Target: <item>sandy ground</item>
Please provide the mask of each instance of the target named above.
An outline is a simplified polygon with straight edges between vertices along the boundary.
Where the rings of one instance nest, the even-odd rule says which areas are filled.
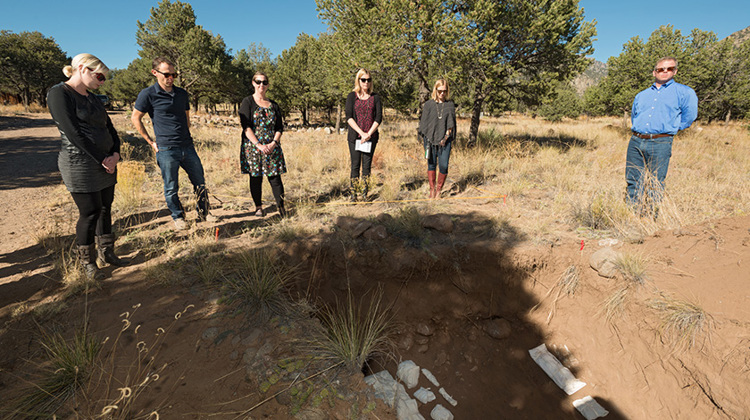
[[[397,322],[396,359],[413,361],[433,372],[443,386],[460,404],[451,408],[458,419],[543,419],[582,418],[571,405],[574,400],[590,395],[610,411],[610,419],[750,419],[750,380],[750,217],[723,219],[656,234],[640,243],[616,243],[616,251],[648,256],[648,279],[644,285],[629,292],[622,314],[609,323],[603,314],[604,302],[620,289],[621,281],[601,277],[588,266],[589,256],[602,247],[597,239],[583,238],[563,228],[555,242],[535,245],[510,225],[500,237],[487,238],[478,230],[501,205],[515,206],[512,196],[505,205],[497,200],[458,206],[447,212],[454,224],[451,234],[430,230],[429,246],[422,249],[406,246],[402,237],[379,240],[346,237],[346,229],[276,246],[280,256],[303,268],[301,288],[309,287],[328,302],[343,298],[348,285],[358,297],[367,294],[375,284],[382,288],[385,302],[392,304]],[[266,397],[254,389],[260,382],[240,364],[243,343],[256,327],[226,314],[215,297],[201,290],[146,286],[144,269],[169,262],[163,258],[151,261],[136,250],[125,249],[134,260],[133,266],[112,271],[99,292],[73,300],[56,322],[73,326],[89,310],[94,331],[116,335],[120,314],[138,304],[137,318],[146,330],[172,325],[172,339],[159,355],[169,365],[163,387],[157,387],[143,405],[159,405],[162,418],[209,418],[209,413],[226,413],[211,418],[231,418]],[[62,187],[56,170],[57,132],[47,116],[0,117],[0,237],[0,396],[15,389],[41,351],[34,335],[38,329],[26,314],[35,306],[55,300],[60,287],[51,273],[51,261],[34,237],[49,218],[70,219],[75,210],[71,203],[49,203],[49,192]],[[661,295],[693,302],[707,311],[710,333],[698,336],[691,349],[675,348],[652,302]],[[587,386],[570,396],[562,392],[529,357],[528,350],[543,343]],[[277,397],[254,411],[251,418],[289,418],[289,401]],[[555,294],[556,282],[570,265],[578,267],[581,281],[574,295]],[[277,358],[291,352],[283,328],[277,325],[263,329],[265,339],[273,344]],[[217,209],[222,233],[254,219],[248,214]],[[248,245],[247,236],[226,234],[219,241],[226,253]],[[235,338],[208,345],[202,337],[213,326]],[[347,410],[338,406],[303,418],[346,418]],[[362,418],[394,418],[393,412],[381,406]],[[158,233],[168,228],[166,217],[151,222]],[[384,366],[395,373],[395,361],[372,361],[374,366]],[[171,319],[190,305],[194,305],[178,324]],[[419,406],[423,416],[428,419],[433,403]],[[362,394],[364,388],[354,378],[350,389]],[[421,377],[419,385],[437,389]]]

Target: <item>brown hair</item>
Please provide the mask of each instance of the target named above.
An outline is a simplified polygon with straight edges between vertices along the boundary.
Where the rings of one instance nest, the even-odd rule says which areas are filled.
[[[165,63],[173,67],[174,67],[174,63],[170,62],[172,61],[166,58],[167,57],[160,56],[155,58],[152,61],[152,69],[157,70],[163,62],[164,63]]]

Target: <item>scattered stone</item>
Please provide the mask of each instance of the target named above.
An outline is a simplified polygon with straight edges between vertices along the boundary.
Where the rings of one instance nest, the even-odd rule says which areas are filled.
[[[250,346],[255,345],[257,341],[260,337],[263,331],[259,328],[255,328],[250,332],[248,336],[243,339],[242,340],[242,345],[246,346]]]
[[[573,401],[574,407],[588,420],[594,420],[594,419],[607,416],[610,413],[600,405],[595,399],[590,396],[585,396],[587,397]]]
[[[324,132],[328,135],[332,134],[333,130],[333,129],[329,127],[325,127]]]
[[[446,363],[448,359],[448,354],[444,351],[442,350],[437,354],[435,362],[435,366],[441,366]]]
[[[547,350],[546,346],[543,342],[541,345],[528,351],[534,361],[540,366],[555,383],[569,395],[571,395],[584,387],[586,383],[575,378],[571,371],[563,366],[556,357]]]
[[[422,367],[421,371],[422,373],[434,386],[439,387],[439,383],[434,375],[428,370]]]
[[[429,338],[424,336],[420,336],[415,340],[417,344],[422,345],[426,344],[429,342]]]
[[[410,389],[416,386],[418,382],[420,370],[418,366],[411,360],[401,362],[398,366],[397,371],[397,375],[398,379],[402,381],[406,386],[406,387]]]
[[[434,420],[453,420],[454,418],[453,414],[443,406],[438,403],[433,409],[430,414],[431,418]]]
[[[395,380],[387,370],[384,370],[375,374],[365,377],[364,381],[374,389],[375,397],[384,401],[389,407],[394,408],[398,383]]]
[[[429,346],[426,344],[422,344],[424,345],[420,345],[417,349],[418,352],[422,354],[426,353],[429,349]]]
[[[309,409],[304,409],[299,412],[294,418],[298,420],[325,420],[329,419],[329,417],[324,410],[312,408],[307,408]]]
[[[445,390],[445,389],[441,387],[439,390],[439,392],[443,398],[453,406],[457,406],[457,401],[450,396]]]
[[[352,230],[360,221],[360,220],[350,216],[338,216],[335,223],[337,227],[347,230]]]
[[[616,245],[620,243],[619,242],[618,240],[614,238],[605,238],[607,239],[602,239],[598,241],[599,246],[604,247],[611,247]]]
[[[235,350],[230,353],[229,359],[233,361],[237,359],[239,356],[239,354],[237,350]]]
[[[382,240],[388,238],[387,230],[384,226],[380,225],[376,225],[365,231],[363,235],[366,239],[375,240]]]
[[[398,347],[402,350],[407,351],[411,349],[414,343],[413,335],[410,333],[406,333],[408,334],[403,335],[399,341],[398,342]]]
[[[352,238],[356,238],[360,236],[367,230],[373,226],[371,222],[367,220],[363,220],[356,224],[352,230],[351,235]]]
[[[251,347],[246,349],[243,355],[243,361],[246,365],[250,365],[255,359],[255,357],[257,353],[257,348]]]
[[[434,333],[434,328],[430,325],[426,323],[422,322],[421,322],[417,324],[416,328],[416,332],[421,335],[424,336],[428,337],[433,335]]]
[[[414,397],[423,404],[425,404],[432,401],[436,399],[436,397],[434,393],[428,389],[426,389],[422,387],[421,387],[414,393]]]
[[[495,319],[489,319],[484,321],[482,326],[484,331],[491,337],[498,340],[506,339],[510,336],[512,331],[510,323],[506,320],[501,318]]]
[[[218,335],[220,330],[216,327],[210,327],[203,332],[202,337],[203,340],[211,340],[215,339]]]
[[[397,420],[424,420],[424,417],[420,414],[418,410],[418,406],[416,400],[412,399],[406,400],[399,400],[397,406]]]
[[[258,350],[256,356],[257,358],[262,357],[272,352],[274,348],[273,344],[271,342],[267,342],[259,349]]]
[[[616,277],[617,271],[615,262],[620,254],[610,247],[605,247],[592,254],[589,261],[591,268],[597,271],[600,276],[610,278]]]
[[[236,335],[232,340],[231,344],[235,346],[239,344],[242,339],[240,336],[241,335]]]
[[[422,227],[433,229],[445,233],[449,233],[453,231],[454,226],[450,216],[444,214],[426,215],[422,220]]]
[[[377,222],[384,224],[388,224],[389,222],[393,221],[393,217],[389,214],[387,213],[382,213],[377,216],[376,217]]]

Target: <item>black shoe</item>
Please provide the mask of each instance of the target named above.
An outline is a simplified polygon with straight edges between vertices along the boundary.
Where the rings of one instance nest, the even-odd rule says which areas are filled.
[[[91,244],[87,245],[77,245],[77,254],[85,275],[90,280],[102,280],[107,277],[104,272],[100,271],[96,263],[97,258],[95,249],[96,249],[95,244]]]

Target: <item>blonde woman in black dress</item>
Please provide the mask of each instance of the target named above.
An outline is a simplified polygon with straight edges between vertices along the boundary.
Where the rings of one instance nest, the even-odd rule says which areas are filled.
[[[80,54],[73,58],[71,65],[63,67],[63,72],[69,79],[52,87],[47,96],[49,110],[60,132],[62,145],[58,158],[58,165],[64,182],[79,210],[79,217],[76,227],[77,254],[87,277],[91,279],[101,279],[105,277],[96,264],[97,257],[95,241],[99,246],[99,262],[120,266],[127,265],[126,261],[119,259],[114,252],[114,236],[112,232],[111,210],[117,178],[116,170],[120,157],[120,139],[102,103],[89,89],[97,89],[104,83],[109,70],[99,59],[90,54]]]
[[[379,137],[378,127],[382,122],[382,106],[380,96],[373,92],[373,82],[371,74],[365,69],[360,69],[357,73],[355,79],[355,86],[352,92],[348,93],[345,109],[346,120],[349,128],[347,137],[351,161],[350,184],[352,191],[352,199],[357,201],[358,193],[362,195],[362,199],[366,199],[372,161]],[[360,165],[362,181],[360,180]]]

